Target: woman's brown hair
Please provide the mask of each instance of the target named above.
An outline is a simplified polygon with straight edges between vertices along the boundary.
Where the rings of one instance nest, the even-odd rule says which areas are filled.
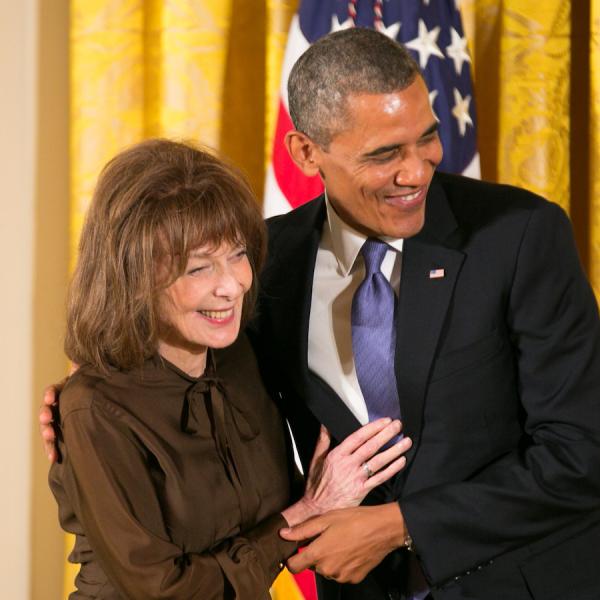
[[[120,153],[109,162],[101,173],[81,234],[78,261],[68,294],[65,350],[70,359],[79,364],[91,364],[105,372],[110,366],[127,369],[137,366],[156,351],[159,331],[158,295],[184,272],[189,254],[195,248],[207,245],[216,249],[223,241],[245,247],[254,273],[253,284],[244,299],[244,322],[252,315],[257,292],[257,276],[264,261],[266,242],[265,227],[254,197],[246,181],[239,171],[207,152],[191,145],[162,139],[155,139],[140,143]],[[158,264],[168,266],[169,278],[157,277]]]

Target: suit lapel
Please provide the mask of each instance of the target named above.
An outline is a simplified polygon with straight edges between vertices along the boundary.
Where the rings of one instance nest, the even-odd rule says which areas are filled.
[[[306,402],[311,411],[321,423],[327,427],[334,440],[338,443],[342,441],[349,435],[360,428],[361,424],[336,393],[325,381],[310,371],[306,368],[306,377],[308,395]]]
[[[293,387],[319,422],[327,427],[335,440],[341,441],[361,425],[331,387],[319,377],[310,371],[308,365],[308,333],[315,263],[323,226],[326,216],[325,202],[322,196],[296,212],[298,218],[290,221],[288,226],[280,232],[276,242],[277,254],[274,271],[278,273],[289,273],[290,277],[281,278],[276,290],[270,289],[268,294],[276,293],[277,297],[279,332],[283,344],[290,349],[291,361],[289,375]]]
[[[431,367],[457,278],[464,260],[464,254],[452,247],[458,239],[457,225],[442,188],[434,179],[427,200],[426,225],[418,235],[405,241],[398,307],[397,334],[395,365],[404,431],[413,439],[413,445],[406,457],[409,465],[414,457],[420,441],[425,396]]]

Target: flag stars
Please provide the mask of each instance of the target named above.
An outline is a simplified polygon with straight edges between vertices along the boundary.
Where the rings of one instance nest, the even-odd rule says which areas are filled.
[[[473,122],[469,113],[469,107],[471,99],[471,95],[467,95],[464,99],[457,88],[453,88],[455,105],[452,109],[452,114],[457,120],[459,131],[461,136],[464,137],[467,125],[473,126]]]
[[[450,28],[451,40],[451,44],[445,48],[447,56],[453,60],[457,76],[460,76],[464,62],[470,63],[471,61],[470,57],[467,51],[467,42],[466,37],[461,37],[457,31],[452,27]]]
[[[438,26],[431,30],[427,30],[427,26],[423,20],[419,18],[418,27],[418,36],[405,44],[405,46],[419,53],[419,61],[421,69],[425,69],[430,56],[433,55],[443,59],[444,55],[438,46],[437,41],[441,28]]]
[[[345,21],[340,23],[340,22],[335,11],[332,16],[331,32],[342,31],[340,30],[348,29],[353,27],[353,22],[351,18],[346,19]]]
[[[396,39],[401,27],[401,22],[399,21],[388,26],[384,26],[383,23],[378,27],[378,32],[382,33],[391,39],[396,40]]]

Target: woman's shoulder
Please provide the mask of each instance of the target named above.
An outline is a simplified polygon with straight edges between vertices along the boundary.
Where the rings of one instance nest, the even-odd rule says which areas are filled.
[[[108,377],[93,367],[87,365],[83,365],[72,375],[67,380],[64,387],[60,393],[59,400],[59,408],[61,420],[67,419],[65,418],[74,412],[84,410],[90,410],[94,407],[102,406],[106,404],[108,397],[106,390]]]

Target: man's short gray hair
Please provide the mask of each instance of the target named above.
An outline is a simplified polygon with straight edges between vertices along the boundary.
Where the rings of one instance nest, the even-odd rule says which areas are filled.
[[[381,33],[366,28],[353,28],[332,33],[320,39],[306,50],[292,68],[288,82],[288,91],[290,115],[296,129],[308,135],[312,140],[326,148],[334,134],[342,130],[347,119],[346,100],[349,95],[365,93],[374,94],[392,93],[407,88],[420,72],[418,65],[405,47]]]

